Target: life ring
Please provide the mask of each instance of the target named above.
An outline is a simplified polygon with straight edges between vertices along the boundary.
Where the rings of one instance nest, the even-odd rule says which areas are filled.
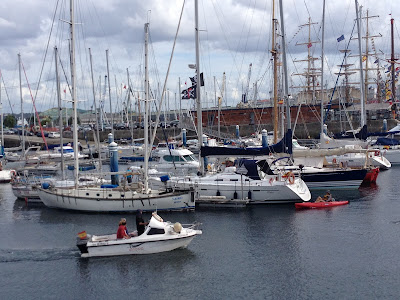
[[[12,177],[16,177],[16,175],[17,175],[15,170],[11,170],[10,173]]]
[[[337,162],[336,158],[333,158],[332,163],[334,164],[338,163]]]
[[[380,151],[379,150],[375,150],[374,154],[375,156],[379,156],[380,155]]]
[[[293,172],[289,172],[287,175],[288,180],[290,184],[294,184],[295,180],[295,176]]]
[[[270,177],[269,182],[271,186],[274,179],[272,178],[271,179]]]

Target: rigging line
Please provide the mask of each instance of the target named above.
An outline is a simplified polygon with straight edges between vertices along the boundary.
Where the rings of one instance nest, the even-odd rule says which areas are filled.
[[[41,132],[43,140],[45,144],[47,150],[49,150],[48,147],[47,142],[44,135],[43,128],[41,124],[39,115],[36,109],[35,101],[33,96],[32,93],[27,76],[26,71],[24,65],[21,60],[22,67],[25,75],[25,77],[27,82],[31,97],[37,118],[38,119]],[[22,126],[24,126],[24,120],[22,120]]]
[[[329,103],[328,102],[327,112],[324,117],[323,121],[325,124],[326,119],[331,107],[333,97],[336,90],[337,85],[339,80],[340,75],[347,54],[345,51],[342,61],[336,80],[334,88],[331,95]],[[348,42],[346,47],[346,51],[349,47],[350,41],[354,31],[356,23],[356,19],[354,22],[352,31]]]
[[[71,88],[69,82],[68,83],[68,78],[62,62],[60,56],[59,59],[59,63],[60,61],[61,68],[63,71],[64,76],[67,84],[68,89],[71,95],[72,93]]]
[[[222,24],[220,16],[224,16],[224,10],[220,9],[218,9],[219,7],[218,8],[213,0],[212,3],[214,7],[214,11],[219,13],[216,13],[216,18],[222,31],[224,38],[225,41],[228,46],[228,48],[229,52],[232,57],[234,63],[233,64],[234,68],[235,67],[237,73],[239,73],[241,72],[238,67],[238,64],[236,60],[236,55],[232,54],[232,48],[228,40],[226,33],[230,31],[227,28],[225,31],[223,24]],[[232,69],[229,73],[227,81],[230,81],[231,73],[232,75]],[[224,100],[227,101],[227,99]],[[218,6],[218,1],[217,4]]]
[[[56,14],[59,2],[59,0],[57,0],[56,5],[54,12],[51,26],[46,47],[46,48],[43,59],[42,64],[41,70],[39,75],[39,79],[37,83],[37,87],[35,92],[35,96],[34,99],[36,99],[39,88],[44,67],[45,61],[46,59],[51,37],[55,21]],[[47,143],[46,146],[47,148]]]
[[[179,18],[178,25],[175,36],[172,50],[167,71],[167,74],[164,83],[163,92],[161,95],[160,104],[160,108],[162,107],[163,99],[165,94],[166,86],[170,69],[172,62],[174,52],[179,31],[183,13],[185,4],[185,0],[184,0],[182,6],[181,13]],[[155,127],[152,136],[150,145],[151,144],[153,144],[155,139],[157,128],[157,127],[161,113],[161,108],[157,113],[155,123]],[[200,83],[200,78],[198,78],[198,83]]]
[[[1,73],[1,79],[3,83],[5,92],[7,97],[8,102],[11,110],[11,113],[14,114],[13,107],[13,105],[11,103],[8,92],[6,86],[4,79],[4,75],[3,77]]]

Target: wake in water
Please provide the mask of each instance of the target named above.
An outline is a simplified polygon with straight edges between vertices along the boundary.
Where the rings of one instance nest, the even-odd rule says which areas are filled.
[[[56,261],[58,260],[69,259],[73,257],[81,257],[75,247],[73,248],[59,249],[0,249],[0,263],[18,262],[31,261]]]

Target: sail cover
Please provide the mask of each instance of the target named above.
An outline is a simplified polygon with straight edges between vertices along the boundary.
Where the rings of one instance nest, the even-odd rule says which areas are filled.
[[[269,153],[285,153],[292,154],[292,130],[288,129],[281,141],[276,144],[266,147],[251,147],[245,148],[223,147],[217,147],[201,146],[201,157],[212,156],[258,156],[269,155]]]

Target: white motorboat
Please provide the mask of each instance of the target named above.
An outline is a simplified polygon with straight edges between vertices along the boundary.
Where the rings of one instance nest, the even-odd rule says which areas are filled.
[[[201,235],[203,231],[196,229],[199,224],[192,224],[185,228],[179,223],[164,222],[162,218],[154,212],[143,234],[126,239],[117,239],[117,234],[103,235],[99,236],[93,235],[91,236],[80,233],[80,237],[77,238],[77,246],[81,252],[81,257],[115,256],[118,255],[147,254],[164,252],[174,250],[180,248],[186,248],[196,235]]]
[[[199,170],[200,164],[194,156],[193,152],[187,149],[183,148],[170,149],[166,148],[157,148],[152,153],[152,157],[157,160],[152,165],[157,171],[171,173],[175,175],[182,175],[197,174]]]

